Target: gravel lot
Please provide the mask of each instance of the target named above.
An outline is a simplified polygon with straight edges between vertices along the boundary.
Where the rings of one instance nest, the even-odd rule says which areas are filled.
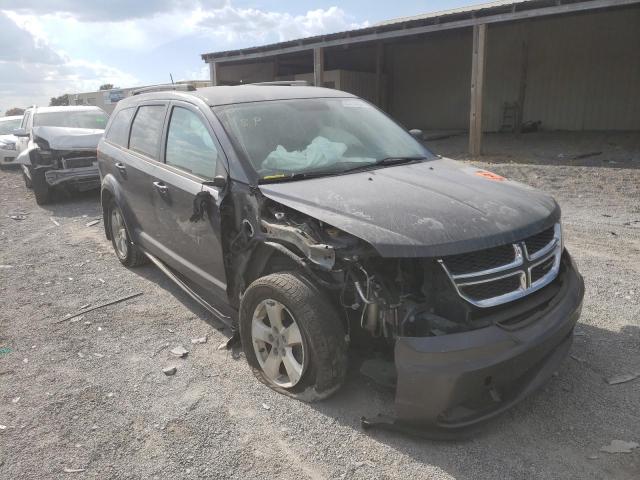
[[[615,439],[640,442],[640,379],[616,385],[606,384],[605,378],[640,371],[640,169],[626,168],[491,164],[491,170],[540,188],[556,196],[563,208],[566,242],[586,279],[587,295],[571,357],[543,390],[490,424],[474,439],[458,442],[432,442],[379,431],[363,432],[359,425],[360,415],[372,415],[392,408],[392,397],[353,371],[345,388],[325,403],[308,405],[280,396],[255,381],[242,357],[216,348],[227,338],[212,318],[152,267],[128,270],[119,264],[99,225],[85,226],[101,216],[96,192],[63,196],[47,208],[38,207],[17,170],[0,170],[0,375],[0,440],[0,479],[236,478],[389,479],[393,478],[480,479],[513,478],[640,479],[640,447],[631,453],[608,454],[599,449]],[[141,291],[144,295],[61,323],[55,322],[82,308]],[[185,359],[173,358],[168,351],[179,344],[191,351]],[[167,378],[161,369],[176,364],[178,374]],[[191,345],[191,339],[208,335],[208,343]],[[24,220],[9,219],[9,215],[24,214]]]

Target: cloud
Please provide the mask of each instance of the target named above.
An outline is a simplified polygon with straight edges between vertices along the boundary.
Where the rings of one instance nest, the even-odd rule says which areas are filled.
[[[11,46],[0,50],[0,111],[0,115],[13,106],[23,107],[35,104],[47,106],[50,98],[65,93],[94,90],[102,83],[111,83],[128,85],[138,83],[136,78],[115,68],[101,63],[69,58],[64,52],[56,51],[41,38],[18,26],[7,14],[0,12],[0,44]],[[8,37],[11,42],[4,42]]]
[[[171,13],[181,10],[192,10],[199,7],[208,8],[219,8],[225,5],[228,0],[114,0],[107,1],[67,0],[58,0],[54,1],[48,0],[3,0],[2,9],[15,11],[22,14],[37,15],[57,14],[74,18],[81,21],[90,22],[117,22],[130,19],[136,19],[155,16],[159,14]]]
[[[250,8],[235,7],[232,0],[140,0],[133,2],[122,0],[105,1],[69,0],[48,1],[42,0],[1,0],[0,21],[0,114],[9,107],[48,103],[50,96],[94,90],[104,82],[124,87],[140,85],[140,78],[149,83],[158,82],[170,71],[177,78],[195,77],[208,78],[208,73],[199,55],[209,51],[233,49],[368,26],[367,22],[357,23],[340,7],[312,10],[300,15]],[[116,65],[127,65],[138,70],[129,74]]]
[[[0,50],[0,62],[14,62],[39,63],[53,65],[63,63],[62,57],[54,51],[46,44],[21,28],[5,14],[0,11],[0,43],[3,47]]]
[[[343,10],[334,6],[324,9],[312,10],[303,15],[293,15],[286,13],[270,12],[249,8],[237,8],[228,4],[221,8],[202,13],[196,25],[203,32],[223,39],[228,42],[245,41],[261,42],[270,41],[280,41],[360,28],[368,26],[368,22],[360,23],[351,22]]]

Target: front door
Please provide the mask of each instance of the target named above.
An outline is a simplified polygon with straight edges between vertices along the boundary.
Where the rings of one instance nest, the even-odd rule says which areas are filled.
[[[213,179],[218,174],[225,172],[222,151],[206,119],[198,109],[187,103],[176,102],[171,108],[168,124],[165,130],[163,154],[165,164],[155,169],[153,182],[155,215],[156,223],[148,232],[158,244],[162,261],[221,298],[226,298],[226,279],[221,239],[221,222],[219,206],[222,194],[215,187],[203,186],[203,182]],[[209,214],[199,221],[192,221],[195,196],[203,190],[209,192]]]

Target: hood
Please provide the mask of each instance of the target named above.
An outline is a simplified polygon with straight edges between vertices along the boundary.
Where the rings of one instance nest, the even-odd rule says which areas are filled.
[[[39,126],[32,129],[34,137],[38,137],[48,142],[50,148],[54,150],[91,149],[96,149],[98,143],[104,132],[102,129],[91,129],[77,128],[61,127]]]
[[[18,142],[19,138],[12,134],[6,134],[4,135],[0,135],[0,145],[3,144],[12,143],[14,144]]]
[[[382,257],[437,257],[483,249],[521,240],[549,227],[560,219],[560,210],[553,198],[529,187],[476,168],[445,159],[439,159],[414,164],[394,166],[365,172],[287,182],[260,185],[261,192],[268,198],[329,224],[361,239],[373,246]]]

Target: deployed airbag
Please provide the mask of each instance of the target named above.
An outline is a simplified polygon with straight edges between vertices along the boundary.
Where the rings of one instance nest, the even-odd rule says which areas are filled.
[[[263,162],[262,167],[266,169],[277,170],[297,171],[306,169],[310,169],[332,165],[341,160],[347,149],[347,145],[343,143],[333,142],[322,136],[317,136],[313,140],[303,151],[287,151],[282,145],[278,145],[276,149],[271,152]]]

